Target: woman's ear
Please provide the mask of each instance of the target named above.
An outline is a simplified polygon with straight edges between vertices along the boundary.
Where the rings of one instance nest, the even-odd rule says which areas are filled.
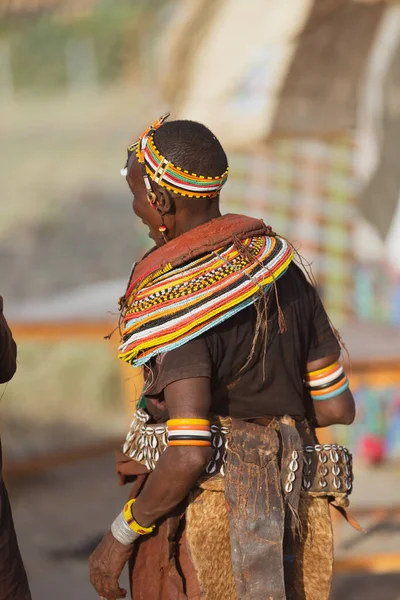
[[[172,194],[170,191],[160,186],[157,191],[157,202],[156,207],[158,211],[162,216],[166,214],[174,211],[174,202]]]

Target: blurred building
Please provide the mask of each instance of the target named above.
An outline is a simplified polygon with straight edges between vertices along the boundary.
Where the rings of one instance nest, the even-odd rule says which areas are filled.
[[[392,3],[325,0],[287,0],[277,3],[272,0],[222,1],[182,1],[167,36],[168,56],[163,52],[162,71],[164,96],[175,117],[192,118],[207,123],[227,147],[231,166],[230,180],[223,197],[230,209],[262,216],[279,232],[293,240],[312,267],[330,314],[339,323],[356,316],[389,323],[400,323],[398,303],[399,292],[400,242],[389,237],[400,196],[400,173],[397,167],[395,145],[400,139],[399,89],[400,83],[400,6]]]
[[[357,425],[337,435],[360,455],[373,460],[400,455],[400,327],[400,244],[400,172],[397,161],[400,130],[400,4],[394,2],[338,0],[280,0],[229,0],[183,0],[166,35],[161,72],[164,97],[175,118],[192,118],[206,123],[218,135],[228,152],[231,168],[229,181],[223,196],[227,209],[263,217],[277,231],[291,239],[311,266],[329,314],[340,327],[353,359],[360,367],[351,380],[358,402]]]

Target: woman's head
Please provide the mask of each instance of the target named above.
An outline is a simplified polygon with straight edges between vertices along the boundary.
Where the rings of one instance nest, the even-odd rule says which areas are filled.
[[[182,120],[166,123],[151,133],[146,144],[146,150],[141,156],[139,150],[131,154],[127,167],[127,181],[134,196],[133,209],[135,213],[149,229],[149,234],[158,246],[163,244],[165,239],[169,240],[202,223],[219,215],[219,192],[227,177],[228,168],[226,155],[220,143],[209,129],[197,122]],[[151,187],[150,202],[145,183],[146,177]],[[159,230],[163,225],[166,229],[163,235]]]

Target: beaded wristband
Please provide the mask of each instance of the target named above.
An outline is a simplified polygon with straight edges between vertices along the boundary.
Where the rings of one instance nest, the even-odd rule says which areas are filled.
[[[328,366],[314,371],[308,372],[305,378],[305,382],[309,390],[311,396],[313,400],[327,400],[336,397],[349,388],[349,382],[343,368],[338,361],[336,361]]]
[[[168,436],[168,446],[211,446],[211,436],[210,421],[205,419],[187,418],[183,418],[181,419],[172,419],[167,422]]]
[[[139,525],[132,515],[132,505],[135,501],[135,499],[130,499],[125,505],[123,510],[114,521],[111,526],[111,531],[114,537],[123,545],[130,545],[141,536],[151,533],[154,529],[155,525],[146,528]]]
[[[155,528],[155,523],[149,527],[143,527],[137,523],[132,514],[132,506],[136,499],[130,499],[125,505],[123,510],[123,514],[126,522],[131,530],[140,535],[146,535],[152,533]]]

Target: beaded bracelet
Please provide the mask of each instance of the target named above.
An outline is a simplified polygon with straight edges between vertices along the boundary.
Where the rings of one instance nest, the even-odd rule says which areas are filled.
[[[130,545],[141,536],[151,533],[154,529],[155,525],[146,528],[139,525],[132,515],[132,506],[136,499],[130,499],[125,505],[123,510],[114,521],[111,526],[111,531],[114,537],[123,545]]]
[[[336,361],[328,366],[314,371],[308,372],[305,378],[305,382],[309,390],[311,397],[315,400],[327,400],[335,397],[339,395],[349,388],[349,382],[343,368],[338,361]]]
[[[167,421],[168,439],[168,446],[211,446],[211,436],[210,421],[205,419],[187,418],[180,419],[172,419]]]
[[[146,535],[152,533],[155,528],[155,523],[149,527],[143,527],[137,523],[132,514],[132,506],[136,499],[130,499],[125,505],[123,511],[124,517],[126,522],[132,531],[140,535]]]

